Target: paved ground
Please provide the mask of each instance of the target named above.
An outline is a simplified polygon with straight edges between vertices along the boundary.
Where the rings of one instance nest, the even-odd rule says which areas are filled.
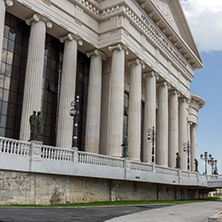
[[[132,214],[125,216],[120,217],[109,220],[106,222],[162,222],[205,222],[209,216],[212,216],[221,211],[222,211],[222,202],[220,201],[212,201],[210,202],[195,203],[189,204],[182,204],[169,206],[159,209],[152,209],[150,210]]]
[[[16,208],[8,207],[4,208],[0,207],[0,222],[103,222],[112,218],[137,212],[141,212],[145,210],[161,208],[170,205],[147,205],[145,206],[128,206],[106,207],[86,207],[64,208]]]
[[[154,222],[158,221],[171,222],[205,222],[208,216],[212,216],[222,210],[222,201],[197,203],[190,204],[168,205],[157,205],[135,206],[128,206],[106,207],[87,207],[65,208],[11,208],[13,207],[0,208],[0,222],[105,222],[103,221],[112,222]]]

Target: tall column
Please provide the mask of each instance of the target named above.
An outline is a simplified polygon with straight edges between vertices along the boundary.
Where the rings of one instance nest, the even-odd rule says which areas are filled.
[[[75,92],[76,78],[77,56],[77,50],[78,44],[82,46],[82,41],[77,39],[73,34],[69,33],[69,34],[65,36],[60,38],[60,40],[63,44],[64,41],[64,54],[63,59],[62,76],[61,81],[60,96],[58,116],[58,122],[56,142],[56,147],[68,148],[72,148],[73,123],[72,119],[69,113],[70,109],[70,105],[73,100],[75,100]]]
[[[91,57],[90,66],[89,85],[88,96],[86,124],[85,148],[85,151],[95,153],[99,153],[100,122],[101,102],[102,79],[102,58],[106,59],[105,58],[105,54],[98,50],[94,51],[86,54],[89,57]]]
[[[37,111],[41,110],[41,99],[42,85],[44,58],[45,47],[46,27],[51,28],[53,24],[45,18],[38,14],[34,14],[31,18],[26,20],[26,23],[31,26],[28,54],[26,70],[25,83],[23,101],[22,116],[21,120],[20,135],[20,140],[27,141],[30,135],[29,117],[33,112],[33,110]]]
[[[13,5],[13,1],[11,0],[0,0],[0,68],[1,66],[1,59],[2,55],[3,39],[4,32],[5,18],[6,6],[11,6]]]
[[[168,151],[168,163],[169,167],[175,168],[176,166],[176,154],[178,151],[178,92],[175,90],[169,93],[169,132]]]
[[[143,161],[146,162],[151,163],[152,161],[152,142],[147,140],[147,130],[149,129],[153,129],[153,126],[156,132],[156,80],[157,78],[155,72],[152,71],[152,72],[144,74],[145,78],[145,100],[144,119],[144,136],[143,159],[144,157]]]
[[[190,146],[192,155],[191,156],[191,170],[194,171],[195,171],[195,166],[194,162],[196,161],[194,161],[196,158],[196,134],[197,126],[196,124],[192,124],[191,127],[191,142]]]
[[[156,152],[157,164],[160,165],[167,167],[168,167],[168,86],[166,82],[164,82],[158,86],[158,110],[157,129],[157,150]]]
[[[189,167],[186,168],[189,170],[191,170],[192,159],[191,158],[192,155],[191,150],[191,139],[190,141],[191,137],[190,134],[191,130],[190,132],[191,123],[188,119],[187,121],[187,151],[186,149],[187,153],[187,166],[189,163]],[[189,161],[188,159],[189,157]]]
[[[124,95],[124,75],[125,59],[125,55],[124,46],[120,44],[119,44],[115,46],[109,46],[109,50],[112,51],[112,61],[110,81],[110,101],[108,118],[108,155],[116,157],[120,157],[122,156],[121,147],[120,147],[123,141],[122,139],[123,131],[123,117]]]
[[[141,143],[141,87],[142,75],[141,77],[142,71],[142,65],[144,66],[139,59],[137,59],[133,61],[128,62],[131,68],[130,73],[130,81],[129,102],[129,116],[128,114],[129,122],[128,129],[129,155],[131,159],[131,160],[140,161]]]
[[[187,113],[186,106],[187,108],[187,103],[185,98],[183,98],[179,100],[179,154],[181,159],[180,164],[181,169],[183,170],[187,170],[187,152],[186,154],[183,150],[184,145],[183,144],[187,143]]]

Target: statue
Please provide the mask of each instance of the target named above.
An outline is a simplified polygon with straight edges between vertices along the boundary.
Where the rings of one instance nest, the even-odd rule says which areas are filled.
[[[34,140],[37,141],[41,141],[41,136],[43,133],[43,123],[42,116],[40,111],[39,110],[38,115],[36,115],[36,111],[33,111],[33,114],[29,117],[30,127],[30,141]]]
[[[41,141],[41,137],[43,133],[43,123],[42,116],[40,111],[38,111],[38,119],[37,134],[37,140],[40,141]]]
[[[29,119],[30,125],[30,141],[35,140],[37,140],[38,124],[38,118],[36,114],[36,111],[33,111],[33,113],[30,117]]]
[[[195,172],[198,172],[198,160],[197,159],[193,160],[196,162],[194,162],[195,166]]]
[[[123,146],[123,156],[121,157],[129,157],[128,152],[128,143],[127,136],[125,136],[123,143],[121,146]]]
[[[178,168],[179,170],[180,166],[180,157],[178,152],[175,154],[177,155],[176,158],[176,168]]]

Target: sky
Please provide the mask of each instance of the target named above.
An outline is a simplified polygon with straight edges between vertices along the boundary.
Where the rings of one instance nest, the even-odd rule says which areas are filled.
[[[205,161],[200,159],[200,154],[202,154],[206,151],[212,155],[218,162],[218,173],[222,175],[222,0],[180,0],[181,5],[198,49],[204,65],[204,67],[195,71],[194,76],[195,76],[191,84],[191,93],[202,97],[205,101],[205,105],[199,112],[198,118],[199,117],[197,129],[197,158],[199,162],[199,172],[202,173],[205,171]],[[208,164],[208,174],[211,174],[211,166]]]

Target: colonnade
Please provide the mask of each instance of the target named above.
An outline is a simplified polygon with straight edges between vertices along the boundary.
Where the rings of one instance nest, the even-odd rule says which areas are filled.
[[[181,159],[181,169],[187,170],[187,158],[186,154],[183,150],[183,144],[188,141],[187,120],[187,98],[179,98],[179,93],[175,90],[170,90],[169,85],[166,81],[158,82],[158,74],[154,71],[146,73],[141,73],[144,63],[138,59],[128,62],[130,69],[130,76],[128,130],[129,151],[129,155],[132,160],[140,161],[141,151],[141,112],[142,78],[145,78],[145,99],[144,122],[143,161],[151,164],[152,156],[152,144],[146,139],[147,135],[147,129],[155,127],[156,135],[155,153],[156,159],[156,164],[164,166],[175,167],[176,152],[179,152]],[[26,20],[27,24],[31,25],[31,30],[27,62],[23,104],[20,134],[20,139],[26,141],[29,139],[30,131],[28,121],[29,117],[33,110],[41,110],[42,75],[43,71],[46,28],[52,28],[52,23],[40,15],[34,14],[31,18]],[[125,56],[128,52],[127,48],[121,44],[117,44],[108,48],[112,55],[112,63],[110,77],[109,102],[107,134],[107,155],[118,157],[122,157],[122,151],[120,147],[123,141],[122,134],[123,128],[124,87],[125,65]],[[64,58],[63,62],[59,109],[56,146],[70,149],[72,145],[72,139],[73,123],[69,115],[70,103],[75,97],[75,88],[77,53],[78,45],[82,45],[82,41],[70,32],[68,35],[60,38],[61,42],[64,42]],[[95,153],[99,153],[101,104],[102,76],[102,60],[106,57],[104,53],[98,50],[86,54],[91,59],[90,68],[90,74],[85,142],[85,151]],[[192,124],[190,129],[191,161],[191,169],[194,170],[194,160],[196,157],[196,125]],[[5,8],[5,1],[0,0],[0,49],[2,49],[2,44]]]

